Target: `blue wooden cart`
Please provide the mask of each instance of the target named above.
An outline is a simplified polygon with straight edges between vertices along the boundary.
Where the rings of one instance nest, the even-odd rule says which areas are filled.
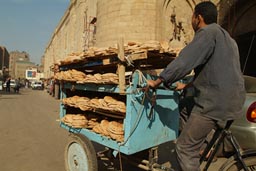
[[[179,112],[178,111],[178,93],[161,87],[155,91],[144,92],[142,88],[145,84],[145,79],[154,79],[152,75],[140,71],[142,70],[133,70],[128,83],[125,84],[125,92],[120,93],[120,85],[106,84],[95,84],[91,83],[85,84],[78,84],[70,82],[61,81],[61,98],[65,98],[75,94],[77,92],[94,92],[97,96],[106,93],[110,95],[122,96],[126,105],[126,113],[123,119],[124,141],[118,142],[110,138],[100,134],[98,134],[89,129],[81,129],[73,128],[61,122],[60,126],[73,134],[72,138],[65,150],[66,169],[70,171],[94,171],[98,170],[97,161],[97,155],[103,155],[103,152],[96,152],[91,142],[91,141],[106,147],[107,153],[111,152],[114,157],[118,155],[131,156],[144,151],[149,150],[149,156],[144,163],[138,165],[143,169],[148,170],[157,170],[156,166],[160,170],[156,160],[153,158],[157,158],[156,147],[159,145],[176,139],[178,135]],[[61,103],[60,106],[60,118],[64,117],[67,112],[67,107]],[[61,67],[62,70],[73,68],[71,64],[70,66]],[[87,68],[92,67],[87,64],[83,64],[83,68]],[[166,63],[161,64],[166,66]]]

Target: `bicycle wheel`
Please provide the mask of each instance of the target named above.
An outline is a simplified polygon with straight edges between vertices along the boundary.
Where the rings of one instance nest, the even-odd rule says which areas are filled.
[[[226,168],[222,170],[222,169],[219,171],[244,171],[240,162],[233,160],[232,160]],[[256,156],[252,156],[244,158],[243,159],[249,171],[256,171]]]

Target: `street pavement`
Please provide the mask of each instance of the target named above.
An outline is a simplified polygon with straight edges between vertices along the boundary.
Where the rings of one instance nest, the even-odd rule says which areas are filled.
[[[15,92],[7,93],[0,90],[0,133],[1,137],[0,146],[0,171],[65,171],[64,152],[65,146],[67,145],[69,138],[69,132],[59,127],[59,100],[55,99],[45,91],[28,89],[22,88],[19,94],[13,93]],[[169,142],[159,146],[159,163],[162,164],[173,160],[171,153],[173,149],[173,143]],[[99,171],[103,171],[116,170],[108,165],[109,161],[99,161]],[[123,171],[140,171],[142,170],[128,164],[121,160],[123,165]],[[212,165],[209,171],[216,171],[224,160],[225,159],[220,159]],[[96,151],[105,147],[95,144]],[[118,160],[117,165],[121,162]]]
[[[55,120],[58,118],[59,102],[50,96],[44,91],[33,91],[29,89],[21,89],[19,94],[0,92],[0,133],[1,137],[0,146],[1,151],[0,154],[0,170],[3,171],[64,171],[64,156],[63,152],[65,147],[68,134],[65,130],[60,129],[57,121]]]

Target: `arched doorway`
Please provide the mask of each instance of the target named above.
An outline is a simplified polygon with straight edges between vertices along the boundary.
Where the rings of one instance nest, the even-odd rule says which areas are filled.
[[[256,0],[223,0],[219,2],[220,16],[219,23],[227,30],[228,30],[231,35],[237,42],[239,48],[240,54],[240,58],[242,70],[246,76],[247,75],[256,76],[256,24],[255,20],[256,14]]]

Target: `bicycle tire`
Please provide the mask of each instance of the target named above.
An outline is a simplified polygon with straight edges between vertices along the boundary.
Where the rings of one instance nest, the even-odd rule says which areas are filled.
[[[218,170],[221,171],[243,171],[243,169],[241,163],[235,160],[233,160],[229,162],[227,166],[228,167],[225,167],[224,169]],[[244,158],[243,157],[243,162],[244,160],[245,164],[249,170],[250,171],[256,171],[256,156],[248,156]]]

